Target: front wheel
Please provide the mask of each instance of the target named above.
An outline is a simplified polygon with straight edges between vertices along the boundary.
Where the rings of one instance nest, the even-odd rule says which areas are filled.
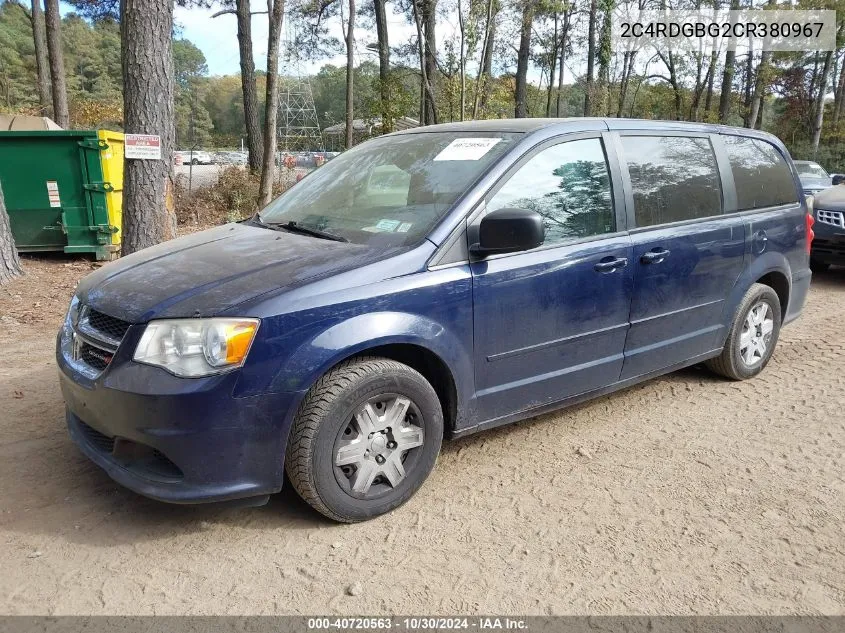
[[[307,394],[295,418],[287,447],[285,465],[289,479],[300,496],[323,515],[341,522],[359,522],[385,513],[404,503],[418,490],[433,468],[440,448],[443,432],[443,414],[437,394],[422,375],[404,364],[384,358],[362,357],[343,362],[320,378]]]
[[[760,373],[770,360],[778,339],[781,323],[781,306],[778,296],[771,287],[761,284],[753,284],[744,297],[737,310],[722,353],[717,357],[706,362],[707,367],[721,375],[736,380],[748,379]]]

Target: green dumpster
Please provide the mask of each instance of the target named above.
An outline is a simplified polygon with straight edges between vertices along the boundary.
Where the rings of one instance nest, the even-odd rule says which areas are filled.
[[[97,259],[111,259],[119,250],[123,152],[123,134],[105,131],[12,131],[0,132],[0,179],[16,245],[20,252],[61,251],[68,253],[94,253]]]

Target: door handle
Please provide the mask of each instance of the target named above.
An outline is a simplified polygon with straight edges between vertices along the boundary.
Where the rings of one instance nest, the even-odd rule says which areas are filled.
[[[640,260],[642,264],[648,264],[659,263],[663,261],[671,252],[667,249],[662,249],[662,248],[646,252],[641,256]]]
[[[605,258],[594,265],[594,269],[598,272],[603,273],[609,273],[628,265],[628,258],[610,258]]]

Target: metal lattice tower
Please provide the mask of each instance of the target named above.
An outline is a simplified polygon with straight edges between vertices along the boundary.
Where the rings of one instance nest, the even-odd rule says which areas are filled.
[[[314,103],[312,90],[309,77],[303,71],[300,56],[296,44],[296,37],[290,26],[291,20],[285,19],[286,24],[282,55],[281,71],[279,145],[283,151],[310,151],[322,149],[324,144]]]

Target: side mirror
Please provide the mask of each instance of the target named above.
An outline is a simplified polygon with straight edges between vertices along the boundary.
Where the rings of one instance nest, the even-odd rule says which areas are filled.
[[[478,242],[472,245],[470,250],[474,254],[482,256],[491,254],[515,252],[528,250],[538,247],[544,242],[545,232],[542,216],[535,212],[526,209],[512,208],[501,208],[490,213],[481,220],[478,231]]]
[[[841,174],[834,174],[832,177],[832,185],[836,186],[842,184],[845,180],[845,175]]]

